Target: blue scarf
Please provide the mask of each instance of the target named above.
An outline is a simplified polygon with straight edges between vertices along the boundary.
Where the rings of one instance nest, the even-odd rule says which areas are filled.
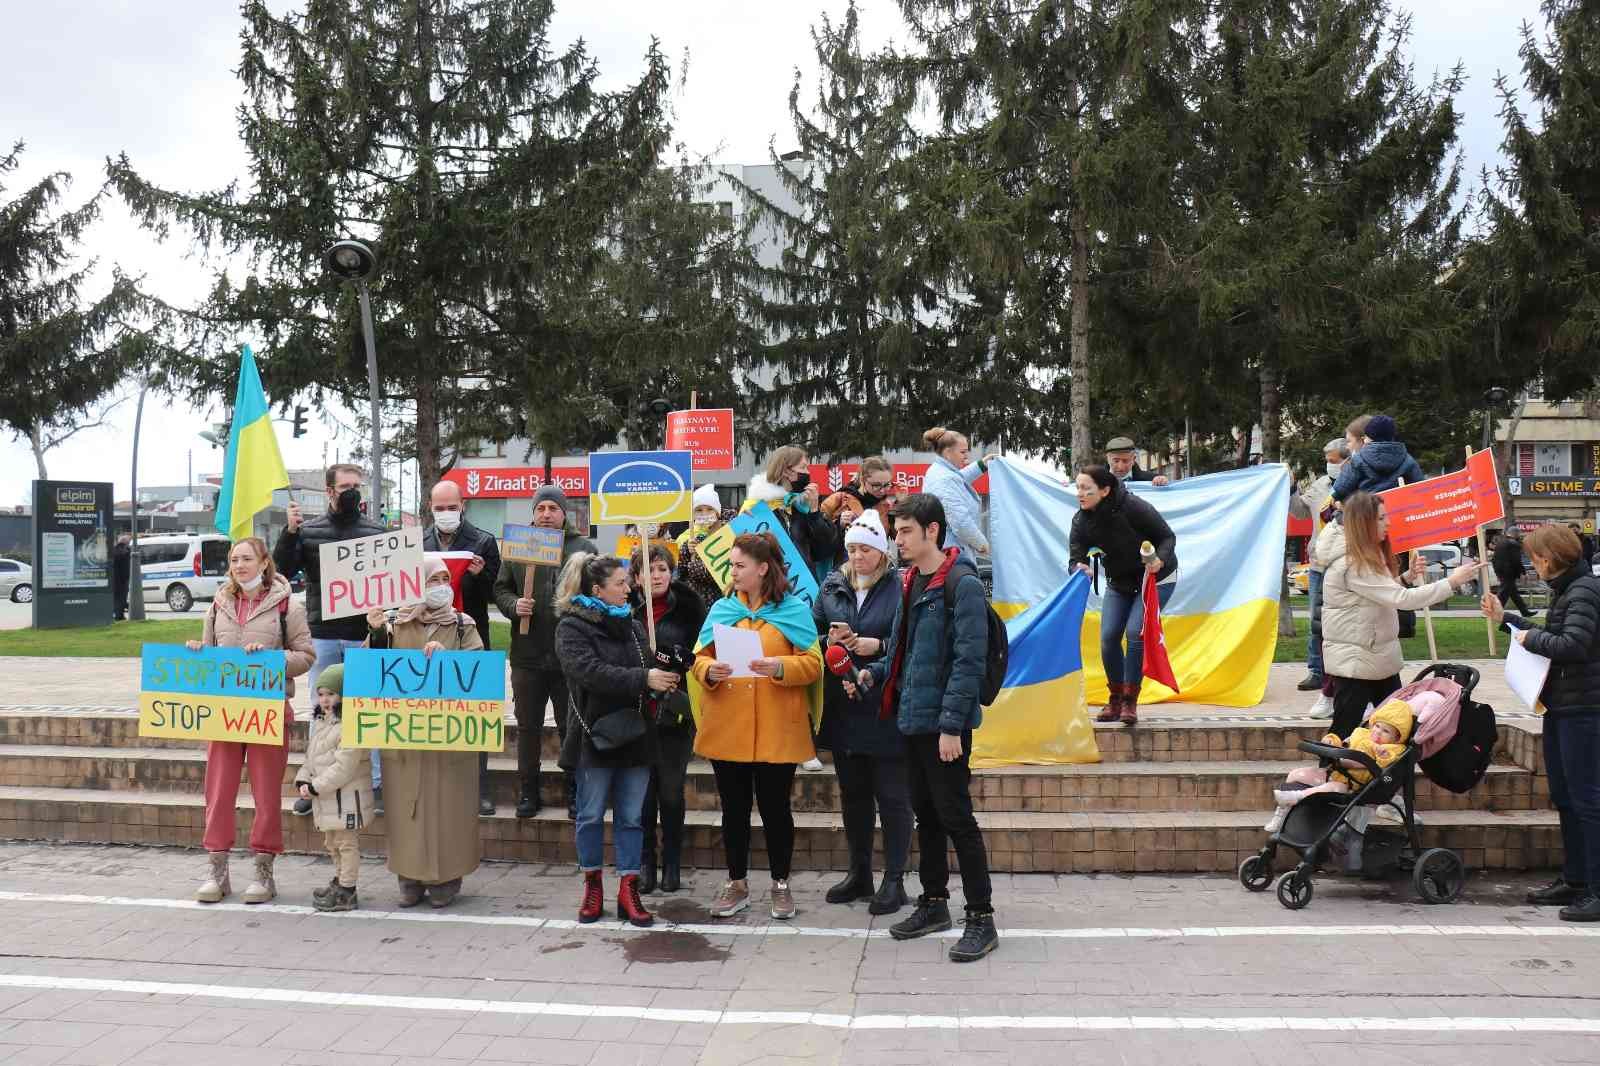
[[[750,619],[768,623],[778,629],[794,648],[796,654],[803,654],[818,643],[818,636],[815,621],[811,611],[800,597],[788,594],[776,603],[766,603],[754,612],[735,594],[730,594],[712,604],[695,646],[697,650],[713,643],[714,627],[718,624],[733,626]]]
[[[612,605],[592,596],[581,594],[573,597],[572,602],[576,605],[600,612],[612,618],[631,619],[632,613],[629,607],[625,605],[621,606]]]

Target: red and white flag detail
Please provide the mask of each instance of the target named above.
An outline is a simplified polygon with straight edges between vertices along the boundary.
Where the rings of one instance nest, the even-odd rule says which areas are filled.
[[[1160,616],[1160,606],[1155,573],[1146,573],[1143,594],[1143,608],[1144,676],[1165,686],[1175,693],[1180,692],[1169,658]]]

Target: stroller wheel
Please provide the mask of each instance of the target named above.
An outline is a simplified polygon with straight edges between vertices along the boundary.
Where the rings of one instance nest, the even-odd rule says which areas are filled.
[[[1281,905],[1287,909],[1294,910],[1303,909],[1311,902],[1314,890],[1309,870],[1298,867],[1282,875],[1277,884],[1277,896]]]
[[[1425,902],[1431,904],[1442,904],[1454,902],[1464,890],[1465,871],[1463,862],[1459,854],[1448,848],[1434,848],[1424,852],[1417,858],[1413,874],[1413,885],[1419,897]]]
[[[1252,892],[1260,892],[1266,890],[1272,882],[1272,871],[1269,863],[1262,855],[1256,854],[1248,857],[1242,861],[1238,869],[1238,878],[1243,887]]]

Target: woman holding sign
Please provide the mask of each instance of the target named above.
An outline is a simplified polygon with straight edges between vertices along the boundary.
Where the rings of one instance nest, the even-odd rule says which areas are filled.
[[[476,752],[391,749],[384,759],[389,869],[398,876],[402,907],[415,907],[426,897],[433,908],[444,908],[458,896],[464,876],[476,870],[481,858],[478,815],[478,757]],[[369,612],[367,647],[421,650],[428,656],[438,651],[483,651],[483,643],[471,618],[456,611],[449,569],[441,556],[431,553],[424,556],[425,603],[402,608],[391,623],[383,610]]]
[[[282,828],[282,786],[288,759],[287,738],[293,710],[286,698],[284,743],[276,745],[212,741],[208,744],[205,777],[205,828],[202,842],[208,854],[208,874],[195,895],[198,902],[218,903],[231,892],[227,858],[235,840],[236,809],[242,767],[248,766],[254,807],[249,846],[255,855],[255,877],[243,896],[246,903],[264,903],[275,897],[274,860],[284,850]],[[235,542],[229,552],[229,579],[222,585],[205,617],[202,640],[186,642],[192,652],[207,646],[242,648],[246,653],[282,649],[286,657],[286,697],[294,696],[293,678],[308,673],[316,657],[304,606],[292,596],[289,581],[277,574],[264,541],[251,537]]]
[[[814,619],[804,599],[791,595],[782,550],[772,533],[739,535],[731,550],[731,594],[713,604],[698,639],[689,687],[697,724],[695,751],[712,762],[721,802],[723,838],[729,876],[710,912],[716,917],[730,917],[749,906],[748,869],[752,804],[760,806],[772,878],[770,913],[775,919],[792,919],[796,908],[788,884],[795,836],[789,796],[797,764],[814,757],[813,731],[821,716],[823,664]]]
[[[578,807],[575,841],[585,885],[578,920],[592,923],[604,915],[603,862],[606,809],[613,810],[616,869],[620,880],[616,916],[640,928],[651,925],[654,917],[641,905],[639,885],[643,854],[642,809],[660,748],[654,695],[666,695],[678,690],[679,676],[654,666],[643,627],[634,619],[629,600],[631,582],[625,565],[615,557],[577,554],[563,568],[556,604],[561,617],[556,630],[556,647],[568,679],[569,705],[558,712],[571,718],[562,746],[560,767],[577,775]]]

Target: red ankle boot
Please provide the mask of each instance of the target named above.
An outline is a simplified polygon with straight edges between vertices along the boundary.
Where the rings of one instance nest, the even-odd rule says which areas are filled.
[[[644,908],[639,894],[639,875],[625,875],[621,881],[617,903],[618,917],[638,927],[650,927],[653,923],[653,915]]]
[[[604,914],[603,906],[604,890],[601,870],[584,872],[584,891],[578,917],[580,923],[589,924],[599,920]]]
[[[1122,713],[1123,684],[1119,682],[1109,682],[1108,686],[1109,694],[1108,702],[1103,709],[1096,717],[1096,722],[1109,723],[1120,722]]]
[[[1128,726],[1137,725],[1137,710],[1140,685],[1125,682],[1122,686],[1122,697],[1120,719],[1121,724]]]

